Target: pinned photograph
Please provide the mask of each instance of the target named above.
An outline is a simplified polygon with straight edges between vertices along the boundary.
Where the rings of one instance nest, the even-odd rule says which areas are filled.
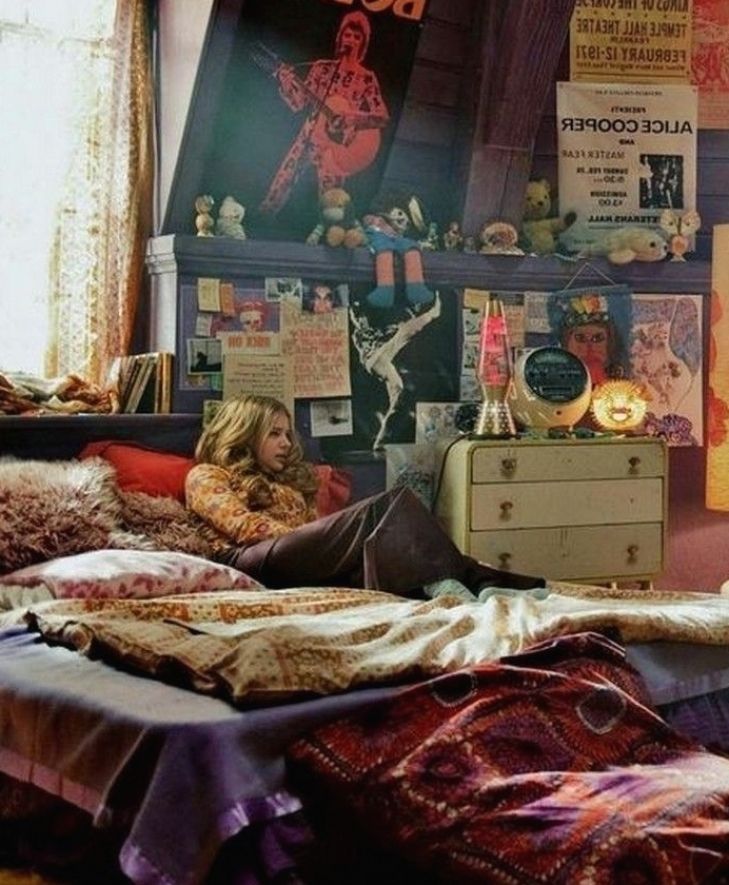
[[[207,375],[222,372],[222,349],[220,340],[209,338],[188,338],[187,343],[187,374],[192,375]]]
[[[351,401],[346,399],[338,400],[319,400],[311,403],[311,437],[340,436],[352,435],[353,431]]]
[[[301,278],[275,278],[267,277],[265,280],[265,296],[267,301],[271,301],[278,302],[285,298],[294,298],[300,301],[302,297],[303,287]]]

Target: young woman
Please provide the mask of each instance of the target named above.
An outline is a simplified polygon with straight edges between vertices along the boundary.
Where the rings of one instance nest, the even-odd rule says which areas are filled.
[[[275,398],[251,395],[225,401],[201,436],[196,449],[196,463],[186,480],[187,506],[216,530],[218,559],[251,575],[269,588],[305,586],[345,586],[378,589],[405,595],[418,595],[424,586],[446,578],[456,578],[473,591],[490,584],[521,589],[543,585],[543,580],[499,571],[462,554],[415,495],[402,487],[359,501],[342,511],[317,519],[314,501],[317,487],[315,471],[305,460],[287,408]]]

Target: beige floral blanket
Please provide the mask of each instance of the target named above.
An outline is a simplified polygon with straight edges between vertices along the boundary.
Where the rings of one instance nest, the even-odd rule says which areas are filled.
[[[375,591],[330,588],[202,593],[143,600],[67,600],[38,603],[4,617],[3,624],[23,619],[51,643],[62,643],[89,655],[206,693],[221,695],[238,704],[283,701],[302,694],[331,694],[367,684],[400,682],[423,678],[512,654],[538,641],[575,632],[617,629],[625,642],[664,640],[714,644],[729,643],[729,598],[722,595],[618,590],[552,582],[547,592],[492,591],[477,603],[465,603],[452,596],[416,602]]]

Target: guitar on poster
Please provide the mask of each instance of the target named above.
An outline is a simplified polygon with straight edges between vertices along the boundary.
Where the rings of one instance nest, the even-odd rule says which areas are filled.
[[[293,112],[308,111],[307,116],[276,172],[260,208],[263,213],[276,214],[286,204],[296,183],[307,166],[315,168],[320,192],[329,188],[344,186],[349,177],[368,168],[376,159],[381,143],[380,131],[389,123],[389,113],[381,92],[376,74],[363,64],[370,38],[371,27],[367,16],[360,12],[351,12],[342,17],[336,37],[334,58],[317,60],[307,65],[307,74],[300,77],[293,66],[283,62],[263,44],[255,44],[251,56],[256,64],[276,77],[281,97]]]

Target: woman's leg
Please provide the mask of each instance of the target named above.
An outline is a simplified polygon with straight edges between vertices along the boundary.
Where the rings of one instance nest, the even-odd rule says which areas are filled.
[[[408,488],[398,487],[356,503],[345,509],[298,528],[287,535],[243,548],[225,561],[272,588],[325,585],[363,587],[410,595],[426,584],[448,577],[456,578],[475,591],[486,585],[501,585],[521,589],[544,585],[541,580],[492,569],[461,553],[431,513]]]
[[[302,586],[342,586],[365,587],[363,552],[365,541],[375,528],[400,489],[380,493],[357,502],[346,508],[302,526],[279,538],[262,541],[235,551],[225,557],[225,563],[249,574],[268,587],[275,588]]]

